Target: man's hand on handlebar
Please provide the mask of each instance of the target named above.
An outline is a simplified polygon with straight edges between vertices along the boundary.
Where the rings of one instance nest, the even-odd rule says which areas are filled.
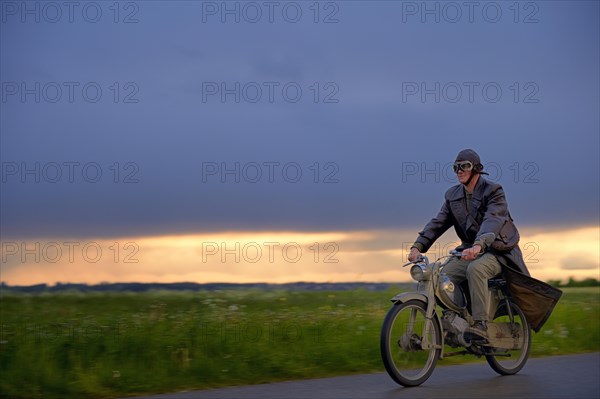
[[[462,259],[470,261],[470,260],[474,260],[481,251],[481,249],[482,249],[480,245],[474,245],[473,247],[466,249],[465,248],[462,252]],[[410,256],[409,259],[410,261]]]
[[[418,260],[421,255],[421,254],[417,248],[416,247],[412,247],[408,256],[408,260],[411,262],[414,262]]]

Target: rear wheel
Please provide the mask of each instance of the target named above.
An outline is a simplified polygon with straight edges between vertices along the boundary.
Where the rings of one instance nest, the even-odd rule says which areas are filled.
[[[404,303],[396,302],[388,313],[383,323],[380,341],[382,360],[389,375],[398,383],[404,386],[416,386],[421,384],[429,378],[435,367],[441,351],[441,330],[438,319],[434,317],[428,324],[426,317],[426,304],[417,300],[411,300]]]
[[[510,302],[512,318],[510,314],[505,301],[499,307],[493,321],[495,323],[511,323],[512,331],[516,349],[493,349],[495,355],[486,355],[486,359],[493,370],[502,375],[513,375],[520,371],[525,365],[528,359],[531,343],[531,330],[521,309],[514,303]]]

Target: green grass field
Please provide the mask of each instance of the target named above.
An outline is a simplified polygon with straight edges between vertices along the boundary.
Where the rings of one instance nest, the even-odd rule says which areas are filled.
[[[379,350],[379,336],[381,324],[396,290],[386,292],[352,291],[323,292],[236,290],[224,292],[172,292],[92,294],[69,293],[40,295],[3,294],[0,305],[0,395],[4,397],[29,398],[90,398],[123,396],[326,376],[383,371]],[[551,317],[540,333],[533,335],[532,356],[544,356],[600,350],[600,288],[567,289]],[[478,360],[473,355],[442,359],[438,366]]]

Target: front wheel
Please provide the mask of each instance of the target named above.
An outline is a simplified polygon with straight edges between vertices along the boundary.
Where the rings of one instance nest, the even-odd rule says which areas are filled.
[[[404,303],[396,302],[388,313],[383,323],[380,340],[380,346],[382,358],[386,370],[393,380],[404,386],[416,386],[421,384],[429,378],[435,367],[441,351],[442,346],[441,329],[437,318],[433,317],[430,323],[426,320],[426,304],[417,300],[411,300]]]
[[[531,343],[531,330],[523,312],[516,304],[510,302],[510,313],[505,302],[498,307],[493,323],[505,323],[511,327],[514,341],[514,345],[513,349],[507,349],[503,350],[497,349],[494,350],[494,355],[486,355],[486,359],[493,370],[502,375],[513,375],[520,371],[525,365],[528,359]]]

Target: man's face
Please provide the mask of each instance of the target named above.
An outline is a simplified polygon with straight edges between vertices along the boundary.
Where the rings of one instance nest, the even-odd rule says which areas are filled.
[[[473,172],[471,171],[466,172],[462,170],[458,170],[457,175],[457,177],[460,183],[462,184],[466,184],[466,183],[470,177]]]
[[[473,173],[473,169],[474,165],[472,161],[462,160],[458,160],[453,164],[453,169],[457,175],[457,178],[461,184],[466,184],[470,178]]]

